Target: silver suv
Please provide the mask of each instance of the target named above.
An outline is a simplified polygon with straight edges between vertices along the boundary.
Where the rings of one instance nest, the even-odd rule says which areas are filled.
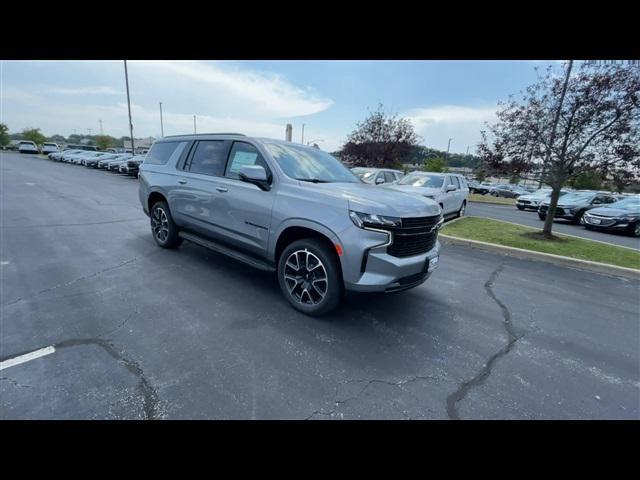
[[[249,137],[239,134],[196,134],[166,137],[154,143],[140,168],[139,196],[143,208],[149,217],[154,240],[160,247],[173,248],[187,240],[267,271],[276,272],[282,293],[294,308],[311,315],[327,313],[338,305],[345,290],[365,292],[391,292],[405,290],[422,284],[438,265],[439,252],[438,231],[442,223],[440,208],[434,201],[365,184],[334,157],[318,149],[284,141]]]

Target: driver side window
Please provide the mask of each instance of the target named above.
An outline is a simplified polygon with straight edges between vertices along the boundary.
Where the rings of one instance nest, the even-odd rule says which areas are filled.
[[[254,165],[262,166],[267,173],[267,177],[270,178],[270,171],[268,168],[266,163],[261,155],[253,145],[243,142],[234,142],[228,160],[225,173],[225,177],[239,179],[238,173],[242,166],[249,165],[249,166]]]

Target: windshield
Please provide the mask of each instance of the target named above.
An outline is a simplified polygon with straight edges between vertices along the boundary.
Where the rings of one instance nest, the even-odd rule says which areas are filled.
[[[563,196],[562,201],[563,204],[578,203],[582,203],[587,202],[595,195],[591,193],[573,193],[569,194]]]
[[[265,142],[264,144],[286,175],[294,179],[313,182],[337,182],[360,183],[358,177],[342,164],[339,160],[325,152],[318,149],[278,143],[273,143]]]
[[[623,209],[633,211],[640,212],[640,198],[627,198],[605,206],[606,208],[610,208]]]
[[[410,174],[400,180],[397,184],[400,185],[407,185],[419,187],[430,188],[441,188],[443,184],[444,177],[437,175],[419,174]]]
[[[376,170],[356,169],[354,169],[351,171],[363,181],[369,183],[371,183],[377,172]]]

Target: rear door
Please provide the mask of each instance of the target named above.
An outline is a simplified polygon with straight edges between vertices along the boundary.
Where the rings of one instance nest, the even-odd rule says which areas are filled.
[[[178,167],[176,184],[172,186],[170,193],[170,207],[179,220],[179,224],[204,236],[219,240],[224,240],[226,236],[224,230],[220,227],[221,219],[224,214],[220,212],[221,202],[225,202],[221,196],[225,187],[219,181],[223,177],[227,157],[231,144],[230,140],[201,140],[194,143],[188,155]]]

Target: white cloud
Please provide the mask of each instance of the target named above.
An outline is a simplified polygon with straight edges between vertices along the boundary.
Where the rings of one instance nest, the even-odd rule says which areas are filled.
[[[468,145],[470,153],[474,152],[476,146],[480,139],[480,132],[484,127],[486,122],[493,122],[496,118],[495,114],[497,107],[489,106],[475,107],[452,105],[433,106],[435,107],[417,108],[407,111],[403,116],[409,119],[414,126],[417,133],[422,136],[425,144],[446,151],[448,139],[452,137],[451,152],[465,153]]]
[[[194,81],[205,86],[201,91],[203,96],[212,97],[231,97],[246,104],[257,114],[275,118],[304,116],[324,111],[332,105],[333,101],[319,95],[310,88],[303,89],[290,83],[281,75],[262,73],[249,70],[233,69],[197,61],[131,61],[131,69],[140,67],[153,71],[154,75],[162,75],[164,80],[173,83],[177,80],[189,84],[191,89],[198,88],[193,85]]]
[[[85,95],[114,95],[123,96],[123,91],[107,86],[90,86],[70,88],[58,87],[52,87],[44,87],[40,90],[44,93],[64,95],[72,95],[76,96]]]

